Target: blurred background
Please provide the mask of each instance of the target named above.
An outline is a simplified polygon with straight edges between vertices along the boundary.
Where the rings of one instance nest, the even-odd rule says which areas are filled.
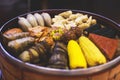
[[[1,26],[7,21],[12,18],[25,13],[27,12],[39,10],[46,9],[68,9],[83,10],[88,11],[102,15],[112,19],[118,23],[120,23],[120,0],[0,0],[0,26]]]

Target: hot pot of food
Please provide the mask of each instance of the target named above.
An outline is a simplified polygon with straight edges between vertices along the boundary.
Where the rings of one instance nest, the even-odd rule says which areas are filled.
[[[94,80],[120,80],[120,27],[117,23],[110,19],[100,15],[85,11],[78,10],[58,9],[51,9],[49,10],[41,10],[27,13],[16,17],[10,20],[3,25],[0,30],[0,41],[1,39],[0,46],[0,67],[2,74],[2,79],[5,80],[89,80],[87,79]]]

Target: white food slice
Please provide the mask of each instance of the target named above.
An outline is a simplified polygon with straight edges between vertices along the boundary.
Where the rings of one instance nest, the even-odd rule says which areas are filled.
[[[59,14],[61,16],[65,18],[69,18],[70,15],[72,15],[72,11],[70,10],[68,11],[66,11]]]
[[[47,26],[51,26],[52,21],[51,16],[47,13],[43,13],[41,14],[43,18],[46,25]]]
[[[35,18],[32,14],[28,14],[27,17],[27,19],[32,26],[33,27],[34,27],[38,26],[37,22]]]
[[[28,51],[24,51],[24,52],[20,54],[19,58],[23,61],[25,62],[29,62],[30,60],[30,56]]]
[[[21,26],[24,31],[28,31],[28,28],[32,28],[31,24],[28,22],[28,20],[23,17],[18,17],[19,21],[18,19],[19,26],[20,24]]]
[[[39,25],[40,26],[44,26],[44,22],[43,18],[39,13],[35,13],[34,15]]]

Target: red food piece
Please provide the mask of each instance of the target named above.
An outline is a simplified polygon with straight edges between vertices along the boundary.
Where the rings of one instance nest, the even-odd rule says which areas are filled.
[[[91,33],[89,35],[89,39],[94,42],[99,49],[107,56],[107,58],[111,60],[113,58],[118,46],[118,40],[106,37],[95,34]]]

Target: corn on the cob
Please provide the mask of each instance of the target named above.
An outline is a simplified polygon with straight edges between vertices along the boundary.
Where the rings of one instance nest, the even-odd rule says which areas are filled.
[[[81,36],[79,39],[79,43],[84,53],[86,59],[89,66],[94,66],[99,64],[103,64],[106,63],[106,58],[105,57],[101,52],[92,41],[88,40],[90,39],[84,36]]]
[[[79,45],[76,41],[72,40],[71,39],[68,43],[67,50],[68,48],[68,52],[70,67],[71,69],[80,68],[86,68],[87,66],[87,64],[85,58]]]

